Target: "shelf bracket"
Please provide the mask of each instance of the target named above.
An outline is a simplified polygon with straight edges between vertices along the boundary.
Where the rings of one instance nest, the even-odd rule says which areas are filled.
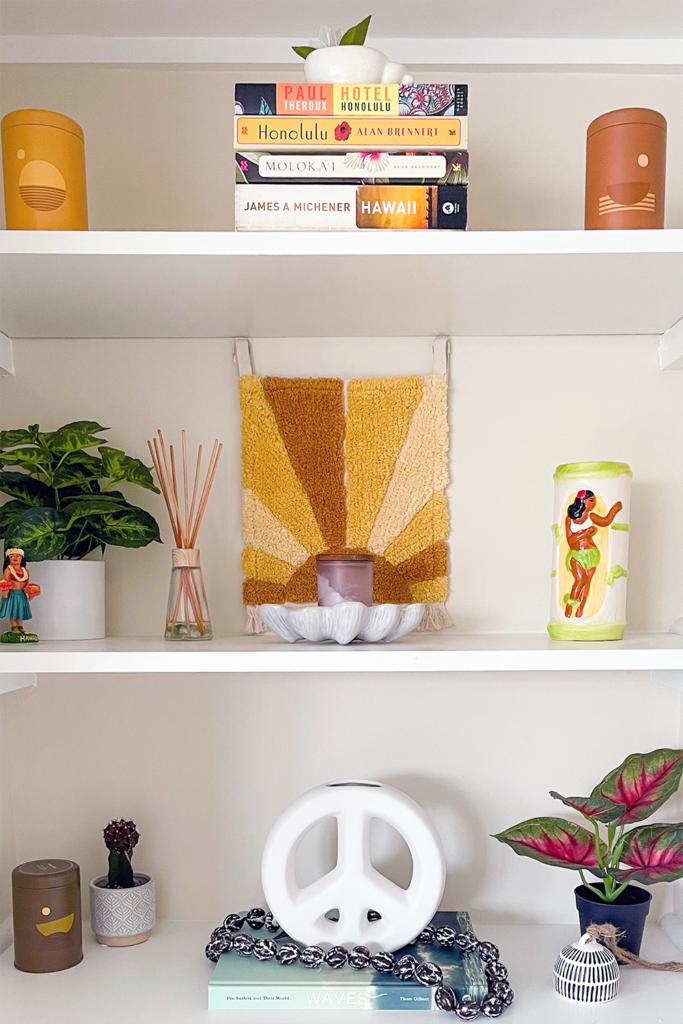
[[[432,346],[433,354],[433,374],[444,376],[448,381],[449,372],[450,350],[450,337],[446,336],[437,336],[434,341]]]
[[[253,375],[253,370],[251,358],[251,350],[249,338],[234,338],[233,361],[236,365],[238,376]]]
[[[683,370],[683,317],[660,336],[659,349],[658,347],[660,370]]]
[[[0,672],[0,694],[29,687],[35,687],[37,684],[37,675],[34,673],[4,673]]]
[[[15,373],[13,355],[13,344],[11,339],[0,331],[0,374],[5,375],[10,375],[14,376]]]

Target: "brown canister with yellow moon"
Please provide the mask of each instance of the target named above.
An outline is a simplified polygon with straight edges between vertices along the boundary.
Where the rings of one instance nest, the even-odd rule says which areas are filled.
[[[2,119],[1,128],[6,225],[8,229],[27,230],[87,230],[88,224],[83,130],[68,116],[47,110],[27,109],[10,112]]]
[[[30,973],[45,973],[61,971],[74,966],[83,959],[82,942],[80,882],[80,867],[72,861],[59,859],[46,859],[23,863],[12,871],[13,915],[15,960],[14,965],[18,970]]]
[[[590,124],[587,131],[585,214],[585,229],[623,229],[664,228],[664,218],[667,121],[659,112],[644,108],[625,108],[603,114]]]

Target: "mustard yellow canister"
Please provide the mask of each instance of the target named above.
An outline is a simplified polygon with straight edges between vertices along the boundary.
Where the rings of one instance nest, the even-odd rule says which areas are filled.
[[[77,123],[67,116],[47,110],[27,109],[10,112],[2,119],[1,126],[6,228],[21,230],[87,230],[88,225],[83,131]]]

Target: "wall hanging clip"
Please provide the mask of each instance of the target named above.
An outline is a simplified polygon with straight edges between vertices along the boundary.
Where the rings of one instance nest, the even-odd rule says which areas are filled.
[[[450,345],[450,337],[446,336],[437,336],[433,343],[433,373],[441,375],[448,379],[449,371]]]
[[[250,341],[246,338],[234,338],[233,360],[236,364],[238,376],[253,375]]]

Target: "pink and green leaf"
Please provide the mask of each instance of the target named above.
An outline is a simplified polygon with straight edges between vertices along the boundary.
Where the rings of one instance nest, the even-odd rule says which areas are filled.
[[[656,811],[678,789],[683,771],[683,750],[664,748],[644,754],[632,754],[616,769],[607,775],[591,794],[592,798],[603,798],[615,804],[625,804],[625,810],[609,822],[610,825],[619,825],[642,821]]]
[[[616,804],[611,800],[605,797],[592,795],[588,797],[565,797],[554,791],[549,791],[552,797],[561,801],[566,805],[578,811],[585,816],[592,818],[609,826],[628,809],[625,804]]]
[[[562,818],[540,817],[528,820],[494,836],[499,841],[508,845],[520,856],[527,856],[545,864],[577,870],[588,869],[599,876],[603,873],[599,866],[596,851],[594,834],[581,826]],[[600,841],[601,858],[606,859],[608,852],[606,845]]]
[[[647,884],[674,880],[683,877],[683,823],[675,824],[658,824],[643,826],[633,829],[624,836],[623,847],[620,859],[627,868],[609,872],[622,881],[636,881]]]

